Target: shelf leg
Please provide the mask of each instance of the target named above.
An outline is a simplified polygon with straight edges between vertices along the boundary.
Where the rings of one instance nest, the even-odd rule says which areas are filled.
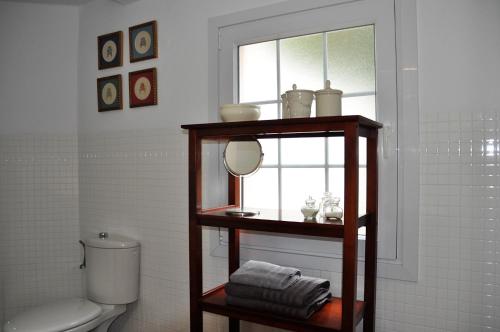
[[[367,185],[366,189],[367,213],[370,216],[366,228],[365,259],[365,269],[364,292],[365,310],[363,328],[364,332],[371,332],[375,331],[375,315],[376,293],[376,277],[377,253],[378,195],[378,181],[377,152],[377,132],[373,136],[367,138]]]
[[[229,228],[228,231],[229,248],[228,257],[228,267],[229,275],[235,271],[239,268],[240,258],[240,229]],[[229,318],[229,332],[239,332],[240,328],[239,319]]]
[[[203,314],[198,301],[202,294],[203,288],[202,277],[202,228],[198,223],[196,212],[201,209],[202,200],[201,191],[202,180],[201,175],[201,140],[195,131],[190,131],[189,136],[189,229],[189,260],[190,282],[190,332],[199,332],[203,331]]]
[[[349,203],[345,204],[344,225],[343,256],[342,285],[342,331],[349,332],[355,331],[355,317],[354,307],[356,302],[357,290],[357,245],[358,229],[357,225],[358,211],[358,190],[359,168],[358,145],[359,130],[358,126],[352,125],[346,128],[344,141],[345,147],[345,151],[350,153],[345,153],[345,186],[344,201]]]

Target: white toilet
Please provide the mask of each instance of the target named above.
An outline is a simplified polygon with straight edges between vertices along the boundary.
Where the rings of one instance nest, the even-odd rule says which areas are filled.
[[[87,299],[73,298],[45,304],[19,314],[7,322],[4,326],[3,332],[86,332],[92,330],[96,332],[105,332],[114,320],[126,310],[126,304],[138,300],[139,282],[140,245],[137,241],[121,236],[107,236],[107,233],[101,233],[98,237],[85,240]]]

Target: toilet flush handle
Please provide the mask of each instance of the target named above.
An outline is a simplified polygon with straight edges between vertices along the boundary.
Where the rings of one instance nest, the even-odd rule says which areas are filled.
[[[81,263],[79,267],[81,269],[85,269],[86,267],[86,247],[85,243],[81,240],[79,240],[79,243],[82,245],[84,254],[83,259],[82,265]]]
[[[100,232],[99,234],[99,238],[102,239],[107,239],[109,236],[110,235],[106,232]]]

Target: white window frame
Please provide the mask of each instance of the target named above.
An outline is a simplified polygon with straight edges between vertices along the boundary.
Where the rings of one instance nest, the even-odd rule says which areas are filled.
[[[395,29],[397,89],[397,133],[391,134],[390,128],[385,128],[380,138],[386,148],[382,154],[388,151],[387,147],[392,141],[394,146],[391,150],[397,152],[398,164],[397,197],[397,249],[396,259],[378,259],[378,276],[403,280],[416,280],[418,272],[419,199],[418,104],[418,74],[416,20],[416,0],[395,0]],[[237,85],[233,85],[234,91],[221,91],[219,73],[219,33],[224,27],[274,17],[348,3],[364,3],[377,0],[356,0],[352,1],[340,0],[317,0],[305,2],[293,0],[275,5],[268,6],[215,18],[209,20],[209,107],[208,118],[218,122],[217,111],[221,95],[229,93],[233,96],[237,95]],[[320,252],[286,249],[269,246],[241,246],[242,259],[252,258],[278,262],[282,264],[299,265],[304,268],[323,270],[341,271],[340,252],[327,257]],[[227,256],[227,244],[224,240],[221,232],[212,231],[210,243],[211,253],[216,256]],[[360,252],[364,252],[364,242],[360,240]],[[224,193],[220,193],[219,202],[224,201]],[[358,270],[363,274],[363,267],[361,263]],[[219,177],[216,181],[225,181]],[[218,159],[212,156],[211,161]],[[270,39],[283,38],[278,36]]]

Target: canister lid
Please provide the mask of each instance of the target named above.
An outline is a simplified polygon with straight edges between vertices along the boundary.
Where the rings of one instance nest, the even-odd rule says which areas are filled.
[[[333,89],[330,88],[331,83],[330,80],[327,80],[325,83],[325,88],[320,90],[318,90],[314,93],[317,94],[338,94],[342,95],[344,91]]]
[[[297,89],[297,85],[295,84],[292,85],[292,90],[288,90],[286,91],[287,95],[289,93],[300,92],[309,93],[313,93],[315,92],[311,90],[301,89]]]
[[[138,247],[139,246],[139,242],[130,238],[124,236],[116,235],[110,235],[109,237],[101,238],[97,237],[93,237],[86,239],[85,244],[90,247],[96,248],[111,249],[122,249]]]

